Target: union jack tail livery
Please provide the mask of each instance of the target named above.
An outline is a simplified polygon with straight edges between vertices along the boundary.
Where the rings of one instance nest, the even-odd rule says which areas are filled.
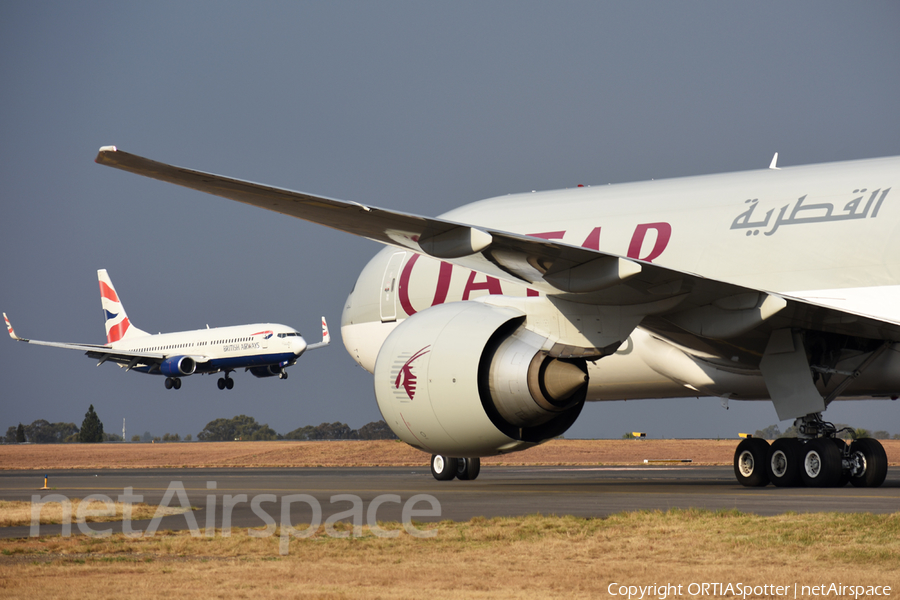
[[[105,324],[108,344],[112,344],[124,339],[145,336],[149,334],[131,325],[123,306],[105,269],[99,269],[98,276],[101,298],[101,302],[105,317]]]

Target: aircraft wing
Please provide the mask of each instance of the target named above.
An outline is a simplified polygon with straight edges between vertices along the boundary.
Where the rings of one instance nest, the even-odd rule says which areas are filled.
[[[642,325],[678,338],[678,333],[711,340],[727,340],[744,345],[747,334],[756,339],[751,345],[760,352],[774,329],[798,328],[879,340],[900,341],[900,324],[764,290],[754,289],[604,252],[485,227],[404,213],[235,179],[161,163],[107,146],[99,149],[97,163],[256,206],[427,255],[512,282],[521,283],[553,297],[606,306],[629,307],[650,317]]]
[[[98,366],[106,362],[110,362],[125,365],[130,369],[139,364],[150,366],[157,365],[173,354],[136,352],[127,350],[116,349],[109,345],[98,345],[54,342],[28,339],[20,337],[16,334],[6,314],[3,313],[10,337],[14,340],[37,345],[82,351],[90,358],[99,360]],[[199,364],[209,359],[204,356],[191,356]]]

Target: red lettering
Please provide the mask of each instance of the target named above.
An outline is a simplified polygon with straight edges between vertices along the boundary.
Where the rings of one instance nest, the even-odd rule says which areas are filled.
[[[667,246],[671,237],[671,224],[660,222],[659,223],[641,224],[637,226],[630,243],[627,255],[630,258],[650,262],[661,254]],[[640,257],[641,250],[647,233],[651,229],[656,230],[657,234],[655,243],[653,249],[644,257]]]
[[[462,300],[464,301],[468,300],[471,291],[482,290],[488,290],[489,295],[499,295],[503,294],[500,282],[496,277],[486,276],[486,280],[484,282],[476,283],[474,282],[477,272],[471,271],[464,290]]]
[[[401,306],[407,315],[411,316],[417,312],[411,303],[409,296],[409,284],[413,267],[421,255],[417,254],[413,255],[406,264],[401,274],[398,289],[398,293]],[[446,300],[449,289],[453,265],[444,261],[441,261],[435,293],[431,306],[444,303]]]
[[[567,231],[553,231],[555,232],[532,233],[526,235],[543,239],[549,240],[558,239],[562,239]]]
[[[589,233],[582,246],[582,247],[599,251],[600,250],[599,246],[600,240],[601,227],[596,227]]]

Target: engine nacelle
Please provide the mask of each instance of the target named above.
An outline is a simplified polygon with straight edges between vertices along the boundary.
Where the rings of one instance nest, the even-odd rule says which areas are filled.
[[[526,315],[518,309],[486,305],[482,302],[467,301],[438,305],[419,312],[398,325],[382,345],[375,364],[375,391],[379,407],[387,423],[400,438],[411,445],[430,453],[461,457],[487,456],[528,448],[566,432],[580,413],[587,393],[587,368],[583,359],[554,359],[545,350],[547,339],[523,327]]]
[[[174,356],[163,361],[160,365],[160,369],[161,373],[167,376],[172,377],[188,376],[194,373],[196,369],[196,363],[194,359],[188,356]]]
[[[271,365],[267,366],[260,366],[249,368],[250,373],[259,378],[271,377],[276,376],[281,376],[283,373],[283,368],[278,365]]]

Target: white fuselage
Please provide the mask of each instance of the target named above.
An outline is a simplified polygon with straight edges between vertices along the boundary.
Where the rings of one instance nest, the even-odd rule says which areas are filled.
[[[778,293],[888,321],[900,322],[900,255],[895,250],[900,240],[900,157],[799,167],[512,195],[480,201],[446,213],[441,218],[596,249],[751,288]],[[500,280],[408,251],[386,247],[364,268],[345,305],[341,332],[349,354],[371,373],[383,341],[400,321],[431,306],[493,294],[512,296],[538,295],[524,285]],[[727,367],[728,356],[706,356],[666,343],[639,326],[614,355],[589,364],[591,372],[588,400],[604,400],[714,395],[744,399],[768,398],[759,370]],[[849,390],[856,396],[886,396],[900,389],[898,353],[892,350],[879,359],[864,381]]]
[[[150,335],[121,340],[111,345],[115,349],[170,356],[190,356],[197,361],[197,373],[215,372],[240,368],[271,365],[295,361],[305,350],[307,345],[303,337],[292,328],[281,324],[260,323],[254,324]],[[140,364],[134,369],[142,370]]]

